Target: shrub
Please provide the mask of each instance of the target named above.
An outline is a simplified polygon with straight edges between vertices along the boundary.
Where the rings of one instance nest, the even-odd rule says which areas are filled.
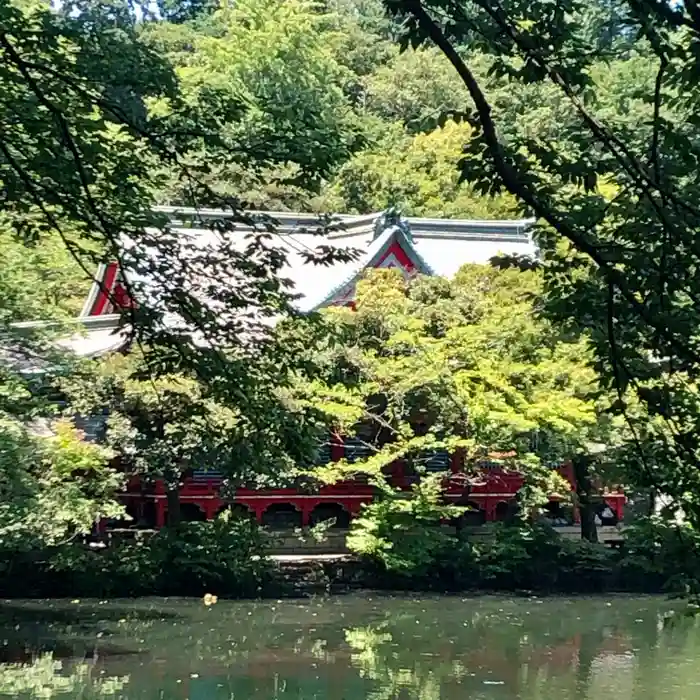
[[[603,546],[579,540],[575,541],[562,538],[552,527],[541,523],[520,523],[516,525],[500,525],[495,528],[493,540],[480,554],[479,569],[483,584],[490,588],[505,589],[584,591],[597,591],[612,583],[616,554]]]
[[[658,517],[651,517],[643,520],[626,530],[625,551],[620,563],[621,574],[628,587],[643,590],[663,590],[673,593],[695,596],[700,595],[700,534],[688,524],[671,522]]]
[[[460,539],[442,524],[446,517],[455,515],[449,507],[441,505],[431,490],[416,488],[413,498],[389,498],[366,505],[361,518],[354,521],[349,540],[350,549],[361,555],[372,578],[372,584],[384,587],[407,589],[462,590],[473,588],[500,590],[574,591],[581,592],[599,591],[615,585],[618,554],[600,545],[563,539],[547,524],[518,522],[514,524],[499,524],[488,527],[489,539],[477,543]]]
[[[399,495],[388,494],[364,507],[361,516],[353,521],[347,542],[350,550],[362,557],[375,585],[417,589],[444,588],[454,584],[455,558],[462,559],[459,543],[443,525],[444,521],[459,514],[461,509],[442,504],[440,487],[437,479],[426,478],[414,486],[411,498]]]
[[[247,519],[233,520],[220,518],[206,523],[191,523],[181,526],[176,531],[163,530],[150,541],[154,561],[160,562],[160,571],[156,581],[158,591],[167,595],[200,595],[210,591],[232,596],[248,596],[258,594],[269,581],[270,573],[269,563],[265,556],[266,544],[263,533],[255,523]]]
[[[202,595],[208,591],[223,596],[256,596],[271,581],[271,569],[266,555],[266,540],[256,524],[247,520],[231,520],[219,519],[215,521],[184,524],[173,531],[165,529],[145,540],[121,542],[103,550],[92,551],[79,543],[68,544],[45,552],[13,557],[11,566],[7,567],[0,583],[0,595],[34,597],[53,596],[108,597],[150,595]]]

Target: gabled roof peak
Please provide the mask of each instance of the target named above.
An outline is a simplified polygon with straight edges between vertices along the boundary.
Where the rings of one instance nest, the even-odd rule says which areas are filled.
[[[397,229],[403,233],[407,240],[413,241],[413,236],[409,222],[403,218],[399,209],[392,206],[387,209],[376,218],[374,226],[374,241],[389,229]]]

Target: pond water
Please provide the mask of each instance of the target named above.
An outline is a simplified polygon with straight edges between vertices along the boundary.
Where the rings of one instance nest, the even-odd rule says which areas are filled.
[[[696,618],[670,614],[683,607],[658,598],[511,598],[409,597],[368,594],[297,601],[237,602],[220,601],[210,607],[194,600],[80,601],[6,601],[0,604],[0,696],[28,697],[229,700],[599,700],[610,698],[617,700],[700,699],[700,624]]]

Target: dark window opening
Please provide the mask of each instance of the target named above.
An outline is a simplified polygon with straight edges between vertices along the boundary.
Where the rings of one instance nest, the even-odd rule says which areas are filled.
[[[320,504],[313,509],[310,518],[310,524],[313,526],[333,520],[332,528],[341,529],[345,529],[349,527],[350,523],[350,515],[346,509],[339,504]]]
[[[302,526],[302,514],[294,505],[290,504],[281,503],[272,505],[265,510],[262,516],[262,525],[275,529],[290,529],[297,528]]]
[[[486,520],[486,513],[475,502],[466,502],[468,503],[462,504],[468,508],[459,518],[459,524],[468,527],[477,527],[485,524]]]
[[[605,526],[613,526],[617,525],[619,520],[614,508],[613,508],[608,504],[604,502],[597,508],[596,518],[600,525]]]
[[[571,508],[567,508],[564,504],[559,501],[551,501],[543,507],[543,514],[546,520],[552,525],[556,527],[569,526],[573,524],[573,512]]]
[[[443,451],[438,451],[428,457],[422,462],[421,466],[428,472],[446,472],[450,470],[450,456],[447,451],[441,450]]]
[[[141,522],[143,527],[150,528],[155,528],[157,521],[157,511],[155,501],[148,499],[143,505]]]
[[[230,504],[224,506],[217,511],[216,515],[217,519],[220,516],[225,515],[233,520],[239,520],[254,519],[254,513],[244,505],[240,504]]]
[[[202,509],[198,505],[191,503],[185,503],[180,505],[181,518],[182,522],[201,522],[206,521],[206,515]]]
[[[494,516],[496,521],[505,521],[509,519],[512,509],[509,503],[504,501],[500,501],[496,506]]]

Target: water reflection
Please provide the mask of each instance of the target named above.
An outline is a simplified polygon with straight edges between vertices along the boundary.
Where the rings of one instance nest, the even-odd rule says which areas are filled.
[[[129,678],[105,677],[93,674],[93,669],[88,663],[78,663],[64,666],[63,662],[54,659],[52,654],[43,654],[29,663],[11,664],[3,664],[0,668],[0,695],[7,697],[51,698],[58,695],[85,698],[113,697],[120,694],[129,682]]]
[[[220,603],[210,609],[191,601],[159,601],[93,606],[87,620],[79,605],[72,607],[77,622],[66,624],[71,608],[47,603],[49,623],[6,624],[5,649],[18,645],[81,659],[89,654],[92,673],[84,677],[88,687],[96,679],[128,677],[128,683],[117,692],[120,698],[215,700],[462,700],[597,700],[615,695],[616,700],[696,700],[700,695],[700,668],[696,662],[700,648],[700,627],[696,618],[686,618],[673,625],[664,624],[672,607],[659,599],[497,599],[352,597],[321,599],[309,602]],[[26,605],[16,604],[9,618],[7,606],[0,611],[6,622],[26,619]],[[112,614],[119,605],[129,608],[122,618]],[[61,697],[84,697],[67,688]],[[119,649],[131,650],[132,654],[118,654]]]

